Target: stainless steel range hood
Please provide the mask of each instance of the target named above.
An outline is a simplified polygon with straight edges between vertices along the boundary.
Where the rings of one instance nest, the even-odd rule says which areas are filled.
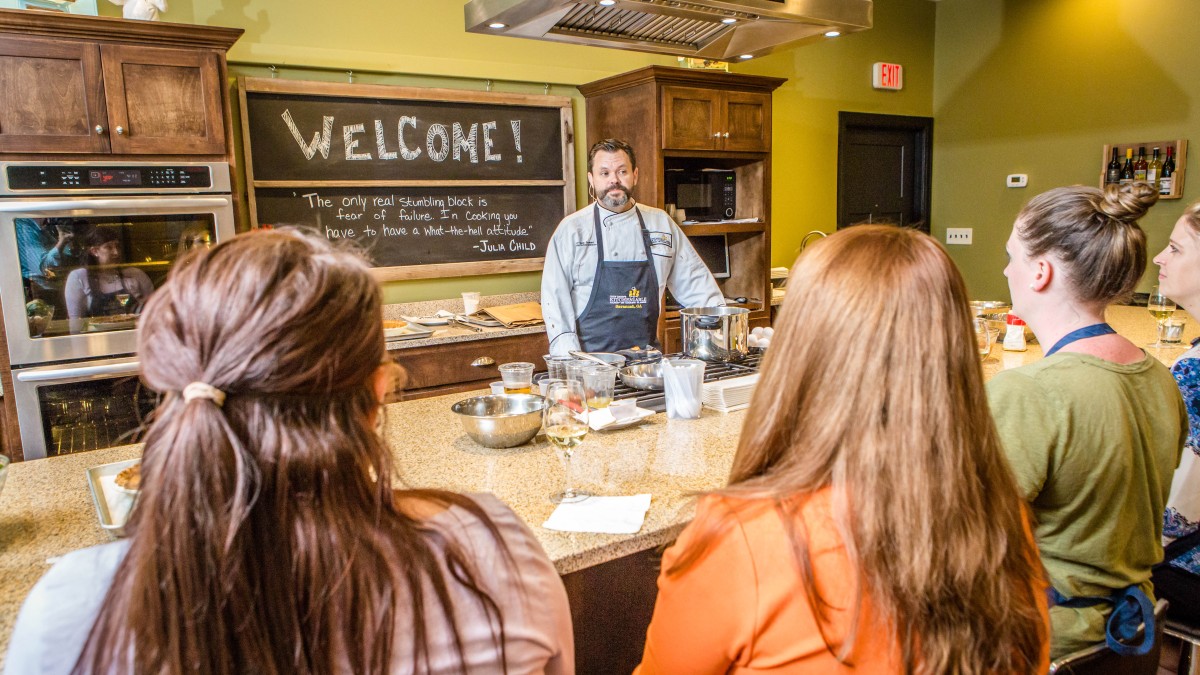
[[[872,0],[603,0],[541,0],[472,0],[465,5],[465,24],[468,31],[698,58],[731,61],[746,55],[759,56],[803,39],[834,30],[844,33],[869,29],[872,25]]]

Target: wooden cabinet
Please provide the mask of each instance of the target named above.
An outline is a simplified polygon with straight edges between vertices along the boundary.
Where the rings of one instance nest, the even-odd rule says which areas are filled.
[[[544,330],[536,333],[513,335],[392,350],[388,354],[407,371],[408,381],[403,390],[395,392],[387,401],[392,402],[484,388],[492,382],[500,380],[498,365],[510,362],[530,362],[535,364],[535,371],[544,371],[543,356],[549,352],[548,340]]]
[[[232,155],[228,135],[228,96],[224,86],[225,52],[241,34],[241,30],[46,14],[0,9],[0,153],[26,153],[208,156],[227,158]]]
[[[664,209],[668,200],[664,177],[666,171],[716,169],[732,170],[736,176],[736,221],[681,225],[687,236],[724,235],[729,255],[730,277],[717,280],[726,297],[746,297],[752,326],[767,325],[770,319],[771,145],[771,117],[772,93],[785,79],[653,66],[579,86],[586,99],[588,145],[605,138],[620,138],[630,143],[637,155],[639,181],[634,193],[639,202]],[[660,326],[660,338],[667,352],[680,350],[678,312],[666,311]]]
[[[769,152],[771,143],[771,95],[757,92],[729,91],[695,87],[662,86],[662,136],[664,149]]]

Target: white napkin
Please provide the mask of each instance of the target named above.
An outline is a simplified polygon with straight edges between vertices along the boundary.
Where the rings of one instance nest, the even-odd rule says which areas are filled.
[[[558,531],[619,534],[634,534],[640,530],[651,502],[651,493],[628,496],[593,496],[578,502],[559,504],[543,524],[544,528]]]
[[[654,411],[637,407],[634,401],[614,401],[609,407],[589,411],[589,426],[594,430],[598,431],[614,425],[623,425],[630,424],[646,417],[654,415]]]

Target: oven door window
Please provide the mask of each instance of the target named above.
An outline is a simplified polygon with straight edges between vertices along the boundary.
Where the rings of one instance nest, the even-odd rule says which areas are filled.
[[[157,396],[141,384],[136,375],[121,378],[39,386],[37,392],[47,456],[55,456],[140,442],[145,423],[157,403]]]
[[[100,216],[81,218],[16,218],[14,222],[30,335],[35,338],[133,328],[150,294],[164,282],[171,267],[192,250],[206,248],[216,241],[215,218],[210,214],[197,215],[139,216]]]

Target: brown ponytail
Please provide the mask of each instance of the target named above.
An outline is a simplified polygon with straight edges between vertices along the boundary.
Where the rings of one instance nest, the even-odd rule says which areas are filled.
[[[503,621],[497,606],[476,582],[479,576],[470,558],[427,525],[397,509],[391,455],[369,423],[378,404],[369,382],[384,357],[380,291],[362,259],[291,230],[249,232],[189,258],[151,298],[142,320],[138,346],[144,383],[164,395],[147,434],[143,460],[143,491],[129,521],[130,543],[74,672],[201,673],[388,673],[396,634],[411,634],[414,672],[427,668],[426,606],[440,607],[462,657],[450,587],[466,587],[494,623],[498,650],[504,651]],[[468,509],[500,539],[498,530],[474,502],[453,493],[413,492],[417,498]],[[191,382],[203,382],[225,393],[225,402],[179,395]],[[441,548],[446,550],[450,579],[440,571]]]

